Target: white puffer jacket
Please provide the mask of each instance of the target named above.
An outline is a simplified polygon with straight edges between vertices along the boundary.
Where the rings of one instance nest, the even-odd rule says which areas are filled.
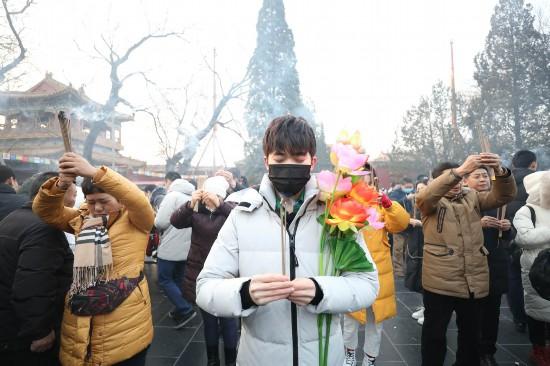
[[[183,179],[176,179],[171,183],[168,194],[164,198],[158,210],[155,220],[155,227],[162,231],[159,248],[157,254],[158,258],[165,260],[176,261],[182,261],[186,260],[189,251],[191,239],[191,228],[181,229],[174,228],[170,223],[170,217],[174,211],[191,199],[191,195],[195,189],[194,185]]]
[[[294,270],[296,277],[313,277],[321,287],[324,297],[317,306],[310,305],[303,307],[296,306],[286,299],[242,311],[240,291],[243,283],[255,275],[267,273],[282,273],[281,219],[275,211],[276,199],[271,182],[265,175],[258,192],[250,188],[242,193],[240,204],[232,211],[213,246],[197,281],[197,304],[209,313],[223,317],[242,317],[243,326],[237,362],[238,366],[292,366],[294,351],[298,354],[299,366],[318,365],[318,342],[317,313],[330,313],[337,314],[332,318],[328,365],[342,365],[344,360],[344,347],[339,314],[369,307],[375,301],[378,291],[378,272],[358,273],[346,272],[340,277],[318,276],[321,227],[316,218],[324,211],[324,204],[317,199],[318,192],[316,178],[312,177],[306,186],[304,203],[300,208],[285,234],[287,246],[284,253],[287,275]],[[292,319],[291,310],[296,307],[297,335],[292,330]],[[291,259],[290,251],[294,242],[296,257]],[[297,349],[293,349],[293,336],[297,339]],[[367,258],[373,263],[370,254],[366,251]],[[361,247],[366,250],[366,245],[361,242]]]
[[[535,210],[536,219],[535,226],[533,225],[531,213],[528,207],[524,206],[517,211],[514,220],[514,226],[517,230],[516,241],[523,249],[523,252],[520,261],[522,269],[522,279],[525,295],[525,310],[528,316],[541,321],[550,322],[550,301],[541,298],[531,285],[528,274],[534,261],[542,249],[550,248],[550,171],[532,173],[524,178],[524,184],[529,197],[526,204],[530,206]]]

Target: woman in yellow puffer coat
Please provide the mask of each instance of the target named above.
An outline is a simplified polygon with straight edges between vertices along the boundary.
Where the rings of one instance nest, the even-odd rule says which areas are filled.
[[[137,280],[142,272],[144,265],[144,258],[149,232],[153,225],[154,213],[145,195],[132,183],[117,173],[107,167],[95,168],[84,159],[75,153],[66,153],[60,160],[60,176],[49,180],[41,188],[33,203],[33,211],[47,223],[60,229],[77,235],[77,244],[75,252],[75,271],[77,268],[78,246],[78,237],[84,228],[91,226],[87,222],[99,219],[105,225],[111,248],[112,266],[110,266],[110,278],[117,279],[124,277]],[[122,303],[111,312],[103,315],[79,316],[72,313],[68,305],[65,307],[62,326],[60,360],[63,365],[111,365],[130,360],[136,365],[145,364],[145,354],[153,338],[153,330],[149,292],[146,278],[141,278],[136,287]],[[68,184],[76,176],[84,176],[83,189],[88,203],[79,210],[63,207],[63,194]],[[74,286],[76,277],[72,280]]]
[[[358,333],[360,324],[365,324],[365,337],[363,366],[374,365],[375,359],[378,355],[381,341],[382,322],[395,316],[397,312],[391,250],[388,238],[388,233],[397,233],[406,229],[409,225],[410,217],[406,210],[399,204],[390,200],[385,194],[380,194],[380,206],[377,208],[381,221],[385,223],[385,227],[380,230],[364,230],[363,234],[365,242],[377,267],[380,287],[377,299],[371,307],[344,316],[344,323],[343,332],[346,349],[346,360],[344,365],[355,365],[355,350],[358,344]],[[375,177],[374,169],[369,169],[373,177]],[[370,175],[365,177],[370,180]]]

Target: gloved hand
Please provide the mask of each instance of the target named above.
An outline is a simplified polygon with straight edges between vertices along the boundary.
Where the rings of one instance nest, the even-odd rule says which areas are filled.
[[[393,203],[392,202],[388,196],[386,194],[382,193],[380,196],[379,201],[380,199],[380,204],[381,204],[383,208],[387,209],[391,207]]]

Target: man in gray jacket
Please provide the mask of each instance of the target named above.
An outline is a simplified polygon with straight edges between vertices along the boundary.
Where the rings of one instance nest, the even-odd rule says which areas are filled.
[[[158,270],[159,284],[169,299],[174,305],[176,309],[169,313],[174,320],[176,329],[181,328],[197,315],[192,306],[182,295],[181,287],[183,283],[185,265],[190,247],[191,237],[191,228],[177,229],[170,224],[170,217],[172,213],[191,199],[191,195],[195,189],[194,185],[183,179],[176,179],[170,184],[169,191],[162,201],[158,210],[155,220],[155,226],[161,233],[160,243],[157,254],[158,262]]]
[[[237,362],[241,366],[318,365],[318,346],[317,313],[345,313],[368,307],[374,302],[378,292],[378,272],[344,272],[341,277],[318,276],[319,246],[322,227],[316,220],[326,207],[318,199],[317,180],[310,174],[317,161],[315,136],[313,130],[304,119],[288,115],[274,119],[265,133],[263,141],[264,161],[269,173],[264,176],[258,192],[252,189],[243,192],[240,204],[232,211],[213,246],[197,281],[197,304],[212,315],[225,317],[240,316],[243,324]],[[328,365],[341,365],[344,360],[344,347],[339,317],[332,317]],[[362,235],[358,235],[358,240],[365,249],[367,258],[373,262],[362,241]]]

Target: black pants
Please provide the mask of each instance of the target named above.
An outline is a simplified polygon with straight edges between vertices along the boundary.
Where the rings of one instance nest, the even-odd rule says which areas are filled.
[[[487,297],[481,300],[480,313],[481,318],[480,321],[481,330],[480,345],[480,354],[494,355],[496,352],[496,346],[498,334],[500,310],[502,294],[498,294],[491,294]]]
[[[545,346],[546,342],[546,329],[550,324],[542,321],[537,320],[527,315],[527,320],[529,336],[532,345],[541,346]]]
[[[238,335],[237,329],[238,323],[236,318],[225,318],[217,317],[201,309],[204,326],[204,334],[207,347],[208,346],[213,346],[217,347],[219,343],[220,333],[220,327],[225,348],[237,349]]]
[[[479,313],[481,300],[477,299],[466,299],[436,294],[428,291],[424,290],[423,298],[425,310],[421,341],[422,366],[443,366],[445,358],[447,344],[446,337],[446,333],[453,311],[456,312],[456,322],[458,329],[458,347],[456,355],[456,366],[479,366]]]
[[[31,352],[29,348],[28,350],[0,352],[0,365],[5,366],[56,366],[60,365],[58,357],[58,349],[49,350],[44,352],[39,353]]]
[[[146,362],[146,355],[149,347],[147,347],[147,348],[135,355],[130,358],[119,363],[115,364],[115,366],[144,366]]]
[[[510,261],[508,269],[508,287],[507,298],[510,309],[513,316],[514,322],[519,323],[517,322],[526,323],[527,321],[527,317],[524,308],[524,293],[521,275],[521,266],[519,266],[519,263],[511,263]]]

